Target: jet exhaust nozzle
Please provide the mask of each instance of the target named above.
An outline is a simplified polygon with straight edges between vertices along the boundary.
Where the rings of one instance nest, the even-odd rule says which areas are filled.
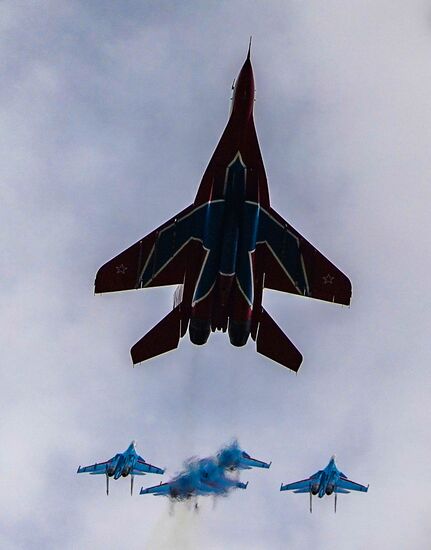
[[[251,330],[251,320],[241,321],[236,321],[232,319],[229,319],[229,324],[228,329],[229,337],[231,344],[237,347],[241,347],[246,344]]]
[[[191,318],[189,324],[189,334],[191,342],[196,345],[201,345],[205,344],[208,340],[211,330],[210,320],[203,320],[195,318]]]
[[[331,495],[334,491],[334,485],[332,484],[328,485],[327,486],[325,491],[327,496]]]

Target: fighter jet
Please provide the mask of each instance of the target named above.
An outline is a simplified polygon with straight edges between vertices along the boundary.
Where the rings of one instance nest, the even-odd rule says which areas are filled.
[[[222,449],[217,456],[218,467],[232,471],[241,469],[262,468],[269,469],[272,463],[273,462],[267,463],[259,460],[251,457],[251,456],[240,448],[236,440],[232,444]]]
[[[128,448],[122,453],[118,453],[112,458],[105,462],[83,467],[79,466],[77,473],[90,473],[91,475],[106,474],[106,492],[109,496],[109,478],[112,477],[116,480],[121,476],[126,477],[131,474],[131,496],[133,493],[134,475],[144,475],[147,473],[164,474],[164,470],[148,463],[140,456],[135,452],[136,442],[132,441]]]
[[[309,493],[310,497],[310,514],[312,511],[312,496],[317,494],[320,499],[325,495],[330,495],[334,492],[334,512],[336,512],[337,506],[337,494],[347,494],[351,491],[367,492],[369,486],[364,486],[348,479],[346,475],[336,468],[335,455],[333,455],[324,470],[320,470],[308,478],[303,480],[280,486],[280,491],[287,491],[292,490],[296,493]]]
[[[152,494],[155,496],[165,496],[178,501],[190,499],[194,497],[212,495],[217,496],[222,495],[235,488],[246,489],[248,484],[226,477],[223,472],[215,463],[202,466],[200,471],[188,472],[181,474],[167,483],[161,483],[155,486],[140,490],[140,494]]]
[[[263,288],[271,289],[346,305],[350,304],[351,286],[348,278],[275,211],[271,208],[267,180],[254,123],[253,112],[255,100],[254,80],[249,47],[247,57],[233,87],[232,107],[227,125],[204,173],[194,202],[101,267],[96,275],[95,292],[101,293],[179,284],[175,293],[173,310],[130,349],[135,364],[176,348],[188,329],[191,342],[197,345],[205,345],[212,330],[228,331],[230,342],[235,346],[244,346],[251,335],[258,352],[296,372],[302,361],[302,355],[262,306]]]

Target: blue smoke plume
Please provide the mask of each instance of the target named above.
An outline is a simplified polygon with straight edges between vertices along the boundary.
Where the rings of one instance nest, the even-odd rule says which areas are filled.
[[[171,482],[179,488],[178,494],[173,497],[176,500],[183,500],[189,497],[187,493],[192,493],[197,496],[226,496],[233,490],[239,488],[245,489],[247,485],[229,476],[227,473],[240,469],[240,459],[243,452],[236,440],[234,442],[220,450],[214,457],[198,458],[192,458],[186,462],[184,470],[177,475]]]

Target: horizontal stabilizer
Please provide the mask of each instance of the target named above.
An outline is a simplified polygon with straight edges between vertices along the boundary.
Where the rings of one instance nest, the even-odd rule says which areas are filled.
[[[131,348],[131,355],[133,364],[137,364],[146,360],[177,348],[179,342],[180,336],[181,316],[179,310],[179,306],[177,306],[163,319],[155,326]]]
[[[169,495],[171,484],[169,483],[159,483],[161,484],[155,486],[149,487],[145,489],[142,487],[140,491],[140,494],[153,494],[157,496],[158,495]]]
[[[256,350],[267,357],[296,372],[298,371],[303,359],[301,354],[294,345],[275,322],[269,315],[263,307],[260,320],[256,342]]]

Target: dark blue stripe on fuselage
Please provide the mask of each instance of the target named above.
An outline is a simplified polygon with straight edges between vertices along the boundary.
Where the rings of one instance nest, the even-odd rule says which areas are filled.
[[[259,215],[259,204],[245,203],[246,177],[246,169],[238,157],[227,170],[225,200],[221,202],[209,203],[207,207],[205,229],[203,240],[205,248],[210,250],[200,279],[196,289],[193,301],[198,301],[205,297],[211,289],[219,272],[226,275],[236,274],[249,303],[253,302],[253,280],[249,253],[255,250]]]
[[[238,157],[235,162],[229,167],[226,180],[225,203],[225,208],[223,230],[222,246],[220,262],[220,273],[230,275],[236,272],[236,266],[239,240],[240,224],[245,196],[246,175],[245,168]]]
[[[208,252],[194,296],[193,301],[199,301],[207,295],[215,283],[218,273],[236,274],[240,285],[250,304],[253,302],[253,277],[250,261],[250,252],[255,251],[259,220],[259,204],[245,202],[246,188],[246,169],[239,157],[228,167],[225,184],[225,198],[203,204],[184,218],[176,221],[161,231],[157,237],[153,251],[140,277],[140,286],[145,288],[191,238],[199,240]]]

